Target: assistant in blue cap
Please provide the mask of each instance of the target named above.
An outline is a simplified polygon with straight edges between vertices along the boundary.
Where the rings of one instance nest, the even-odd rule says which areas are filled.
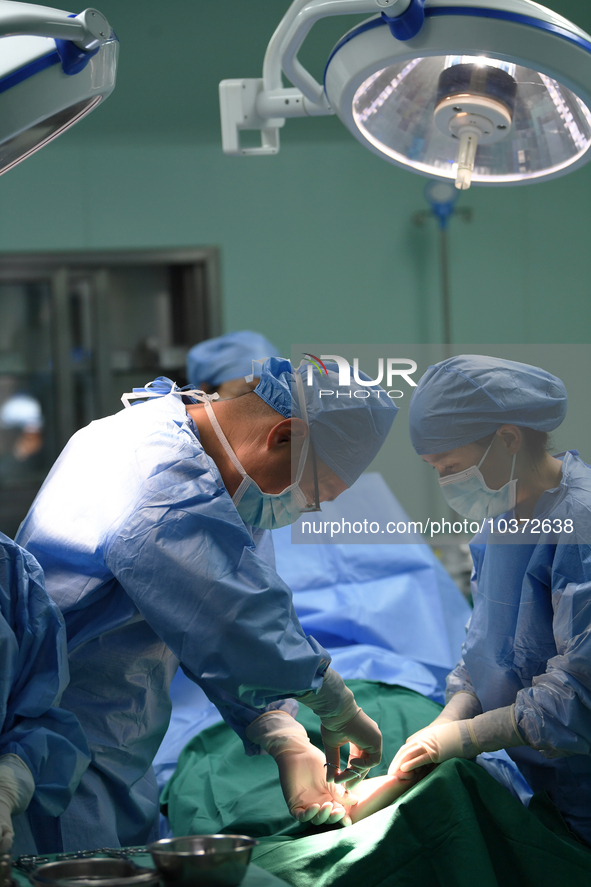
[[[546,790],[570,826],[587,844],[591,842],[591,471],[575,450],[550,456],[547,432],[558,427],[566,414],[567,396],[563,381],[539,367],[479,355],[462,355],[430,367],[417,386],[410,405],[409,422],[413,447],[439,474],[442,492],[449,505],[464,518],[464,530],[476,533],[472,543],[474,609],[460,662],[447,678],[447,705],[440,717],[406,743],[391,764],[391,773],[457,757],[471,758],[482,752],[505,748],[535,792]]]
[[[445,452],[483,438],[495,431],[500,424],[509,423],[545,432],[552,431],[562,423],[567,411],[567,392],[561,379],[538,367],[481,355],[462,355],[450,358],[428,368],[414,392],[409,409],[409,427],[412,444],[419,455]]]
[[[330,656],[299,624],[289,589],[257,548],[265,529],[289,524],[322,501],[339,495],[366,468],[386,437],[397,409],[382,389],[355,381],[339,387],[336,373],[309,378],[305,367],[295,371],[288,361],[272,358],[264,363],[257,392],[213,402],[200,392],[180,391],[171,380],[160,378],[131,397],[140,403],[78,430],[57,460],[19,531],[19,540],[44,567],[48,592],[62,612],[66,624],[71,679],[61,705],[76,715],[88,738],[92,760],[71,803],[59,819],[65,851],[144,844],[157,835],[158,791],[151,765],[168,725],[170,712],[169,684],[180,662],[186,675],[201,687],[252,753],[276,751],[284,795],[294,817],[317,824],[343,820],[346,807],[326,786],[337,776],[352,778],[381,761],[381,736],[378,726],[364,714],[338,674],[328,667]],[[291,716],[294,697],[317,712],[322,723],[328,770]],[[351,766],[340,775],[340,746],[351,742]],[[292,458],[299,466],[292,477]]]
[[[217,392],[221,398],[234,397],[251,390],[255,385],[244,382],[244,377],[251,374],[253,361],[259,361],[271,357],[279,356],[279,351],[263,334],[249,330],[240,330],[200,342],[191,349],[187,356],[187,379],[192,387],[211,393]]]

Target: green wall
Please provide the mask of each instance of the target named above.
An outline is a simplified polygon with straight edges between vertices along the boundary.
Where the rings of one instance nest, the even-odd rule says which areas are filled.
[[[434,220],[422,229],[412,225],[412,213],[424,207],[423,179],[383,163],[352,140],[317,143],[288,143],[278,156],[269,158],[226,158],[215,143],[120,142],[112,139],[81,143],[66,135],[0,179],[0,244],[3,251],[218,245],[221,249],[225,328],[260,327],[287,353],[291,342],[320,340],[339,342],[432,342],[440,339],[437,231]],[[454,341],[468,342],[588,342],[591,319],[590,279],[591,171],[589,167],[548,184],[512,189],[473,189],[460,199],[475,212],[472,223],[454,219],[450,229],[451,276]]]
[[[221,249],[224,324],[227,330],[244,327],[260,328],[288,355],[292,342],[435,343],[441,338],[436,222],[417,228],[412,214],[427,207],[422,194],[426,180],[385,163],[360,146],[336,119],[288,121],[279,156],[266,158],[226,158],[220,148],[216,85],[222,77],[259,76],[266,44],[287,3],[283,0],[198,0],[171,0],[166,5],[150,0],[102,0],[99,5],[122,39],[119,83],[112,97],[77,127],[0,179],[0,251],[22,251],[216,245]],[[475,188],[460,197],[462,205],[473,209],[473,221],[452,220],[450,231],[453,338],[460,343],[586,343],[591,329],[591,164],[573,174],[542,185],[504,189]],[[317,74],[334,40],[351,25],[351,20],[321,23],[303,57]],[[578,0],[555,0],[554,7],[591,31],[591,5]],[[392,469],[390,482],[410,509],[420,484],[414,469],[397,481]],[[380,469],[385,471],[396,453],[381,456]]]
[[[197,0],[171,0],[165,6],[152,0],[102,0],[100,5],[122,40],[119,80],[115,93],[83,122],[0,180],[0,247],[2,251],[216,245],[222,250],[224,316],[226,328],[261,327],[286,352],[295,341],[437,342],[441,337],[436,222],[419,229],[412,222],[413,213],[426,207],[422,191],[427,180],[394,167],[362,148],[335,118],[287,121],[280,155],[266,158],[227,158],[221,153],[216,88],[221,77],[259,76],[266,43],[287,4],[285,0]],[[475,188],[461,197],[461,204],[473,208],[473,222],[453,221],[450,232],[454,340],[468,342],[586,342],[591,319],[590,281],[591,165],[548,184],[504,189]],[[350,17],[319,23],[302,58],[317,74],[334,40],[353,23]],[[554,8],[591,30],[591,8],[579,0],[554,0]]]

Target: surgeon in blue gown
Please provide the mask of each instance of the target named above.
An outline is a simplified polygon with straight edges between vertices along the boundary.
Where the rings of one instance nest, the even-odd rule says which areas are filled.
[[[285,525],[324,498],[332,498],[352,484],[372,460],[389,432],[397,408],[382,390],[373,389],[371,398],[353,396],[360,385],[351,377],[343,397],[320,395],[321,389],[340,391],[337,368],[329,368],[328,378],[275,357],[264,362],[256,390],[235,399],[209,403],[199,394],[184,395],[167,379],[143,388],[135,405],[76,432],[51,471],[20,530],[19,539],[43,566],[49,591],[66,620],[71,680],[62,704],[78,716],[88,738],[93,761],[61,823],[64,847],[74,849],[142,843],[157,835],[158,794],[151,764],[168,725],[170,710],[169,684],[180,662],[185,673],[202,688],[253,753],[277,750],[296,723],[290,715],[294,696],[312,708],[321,718],[326,751],[334,772],[340,745],[351,741],[350,777],[380,761],[381,736],[376,724],[361,711],[339,676],[328,667],[330,656],[313,638],[305,636],[294,612],[290,590],[257,551],[256,542],[266,527]],[[279,768],[289,808],[307,821],[336,821],[346,813],[329,802],[316,805],[292,783],[284,757]],[[294,735],[298,762],[307,739]],[[298,467],[292,478],[292,456]]]
[[[303,627],[328,649],[343,678],[364,678],[408,687],[443,702],[446,675],[457,659],[471,609],[429,547],[419,539],[410,537],[408,544],[384,545],[365,544],[349,545],[331,544],[293,545],[291,527],[276,529],[257,548],[266,555],[292,590],[296,611]],[[247,392],[254,383],[245,380],[260,369],[260,358],[278,354],[274,345],[258,331],[240,330],[197,343],[187,354],[186,372],[190,386],[230,397]],[[323,515],[330,520],[357,520],[370,501],[385,520],[410,521],[380,475],[366,472],[334,503],[323,506]],[[174,704],[177,697],[185,712],[193,711],[196,724],[202,714],[199,690],[179,673],[170,689]],[[188,726],[182,714],[183,730]]]
[[[15,856],[61,850],[58,818],[69,802],[90,760],[85,737],[75,717],[69,712],[57,707],[68,677],[65,629],[59,610],[46,593],[42,571],[36,559],[0,532],[0,852],[11,852]]]
[[[432,725],[410,738],[392,761],[390,772],[409,770],[426,762],[440,762],[456,756],[470,758],[481,752],[505,748],[535,792],[545,790],[577,836],[591,845],[591,469],[574,450],[551,457],[546,436],[563,422],[567,407],[567,393],[560,379],[537,367],[483,356],[465,355],[449,359],[429,368],[415,390],[409,412],[410,437],[417,453],[438,471],[443,495],[457,513],[480,527],[472,542],[474,609],[461,660],[447,679],[447,706]]]

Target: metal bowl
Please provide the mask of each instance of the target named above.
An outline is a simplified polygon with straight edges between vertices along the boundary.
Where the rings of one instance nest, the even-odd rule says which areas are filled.
[[[158,883],[160,879],[158,872],[152,869],[139,867],[128,860],[107,858],[86,858],[52,862],[42,865],[32,871],[28,876],[34,887],[49,887],[56,884],[62,887],[110,887],[152,887]]]
[[[237,887],[244,878],[253,848],[259,842],[246,836],[218,834],[214,835],[191,836],[160,840],[151,844],[147,847],[161,876],[167,887]]]

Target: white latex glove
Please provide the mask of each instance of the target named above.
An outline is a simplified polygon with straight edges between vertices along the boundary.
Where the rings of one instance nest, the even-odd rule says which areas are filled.
[[[454,695],[440,713],[427,727],[468,719],[471,719],[482,713],[482,707],[480,702],[476,696],[466,691],[460,691]],[[406,738],[407,744],[426,728],[423,728]]]
[[[259,745],[275,759],[278,767],[281,786],[288,807],[292,816],[301,822],[310,822],[314,825],[340,822],[343,826],[352,824],[347,808],[357,803],[358,798],[340,786],[328,785],[326,779],[325,761],[322,752],[311,744],[304,727],[284,711],[266,712],[246,729],[248,739]]]
[[[362,711],[355,701],[353,694],[346,686],[339,674],[329,668],[325,674],[323,683],[318,693],[311,692],[299,697],[298,701],[308,706],[321,718],[321,734],[325,750],[327,769],[327,782],[344,783],[350,790],[364,778],[370,768],[380,763],[382,751],[382,737],[378,725]],[[340,748],[347,743],[351,744],[347,770],[340,772]]]
[[[35,787],[32,775],[26,764],[17,756],[13,754],[0,756],[0,853],[7,853],[11,850],[14,834],[12,823],[12,815],[17,815],[25,811],[34,792]]]
[[[388,774],[393,775],[400,771],[404,773],[429,763],[441,763],[454,757],[470,759],[485,751],[489,752],[525,744],[517,729],[514,713],[514,705],[493,710],[477,716],[471,719],[431,725],[413,736],[397,753],[390,765]]]

